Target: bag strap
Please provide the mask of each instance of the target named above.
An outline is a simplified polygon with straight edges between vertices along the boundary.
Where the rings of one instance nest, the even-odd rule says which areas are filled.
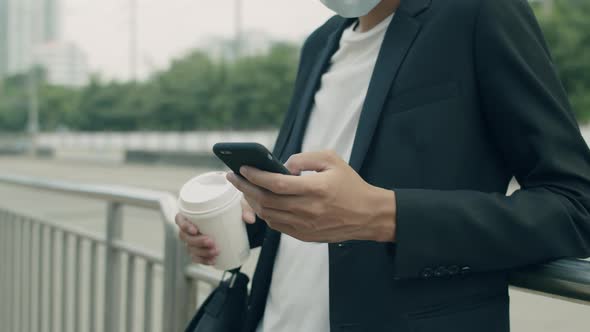
[[[231,277],[235,276],[240,273],[241,267],[241,266],[239,267],[231,270],[227,270],[223,272],[221,279],[222,283],[225,279],[225,275],[228,273],[229,273],[233,276]]]
[[[230,270],[228,270],[224,271],[222,276],[221,278],[220,285],[226,281],[225,275],[227,274],[225,273],[230,273],[231,276],[230,277],[228,280],[228,286],[229,288],[233,288],[233,285],[239,274],[240,274],[241,266],[240,267]]]

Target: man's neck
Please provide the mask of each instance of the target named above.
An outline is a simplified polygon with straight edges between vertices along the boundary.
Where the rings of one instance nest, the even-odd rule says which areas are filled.
[[[366,15],[359,18],[358,31],[361,32],[365,32],[370,30],[381,22],[395,12],[400,5],[400,0],[382,0],[380,4],[375,7],[371,12]]]

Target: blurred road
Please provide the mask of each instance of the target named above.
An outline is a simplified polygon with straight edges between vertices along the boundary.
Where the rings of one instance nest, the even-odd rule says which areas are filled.
[[[38,160],[10,157],[0,157],[0,173],[24,175],[88,183],[111,184],[140,187],[176,193],[181,184],[193,176],[206,170],[173,167],[86,163],[66,161]],[[71,224],[89,231],[104,232],[104,221],[106,208],[104,204],[69,196],[65,196],[10,186],[0,185],[0,207],[24,213],[44,219]],[[512,331],[525,331],[546,332],[553,331],[570,332],[587,331],[590,324],[590,306],[570,303],[541,296],[528,294],[517,290],[511,290]],[[161,253],[163,241],[161,222],[157,213],[137,209],[125,208],[124,240]],[[257,255],[257,251],[251,258],[245,269],[249,274],[253,269]]]

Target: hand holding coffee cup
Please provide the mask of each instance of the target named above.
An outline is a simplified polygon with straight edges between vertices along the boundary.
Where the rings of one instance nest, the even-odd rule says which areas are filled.
[[[179,235],[180,240],[186,244],[188,253],[193,263],[208,265],[215,265],[216,261],[215,260],[219,254],[216,243],[208,236],[201,233],[197,226],[193,225],[189,220],[180,213],[177,213],[175,220],[180,230]],[[255,212],[243,198],[241,201],[242,211],[242,219],[245,223],[252,224],[255,222],[256,218]]]
[[[242,265],[248,257],[250,250],[246,228],[243,221],[255,222],[255,215],[251,208],[243,201],[241,193],[227,180],[225,172],[211,172],[195,177],[187,182],[180,191],[178,202],[180,212],[176,217],[176,222],[181,230],[179,234],[180,239],[187,244],[187,248],[195,262],[211,265],[220,270],[227,270],[236,268]]]

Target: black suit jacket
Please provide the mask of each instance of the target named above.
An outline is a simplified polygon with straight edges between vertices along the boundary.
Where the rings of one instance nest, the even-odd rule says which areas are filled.
[[[347,331],[455,331],[501,332],[509,330],[507,276],[510,269],[567,256],[590,256],[590,153],[582,137],[532,11],[526,0],[403,0],[388,29],[372,77],[355,139],[350,165],[370,184],[395,191],[397,196],[397,244],[389,244],[366,241],[350,241],[329,245],[330,324],[332,332]],[[303,48],[292,103],[278,137],[274,152],[284,161],[299,150],[314,96],[337,48],[342,31],[355,21],[333,17],[309,37]],[[249,229],[252,246],[263,246],[254,278],[246,331],[253,331],[263,314],[280,236],[260,221]],[[504,194],[513,175],[523,188],[509,197]]]

